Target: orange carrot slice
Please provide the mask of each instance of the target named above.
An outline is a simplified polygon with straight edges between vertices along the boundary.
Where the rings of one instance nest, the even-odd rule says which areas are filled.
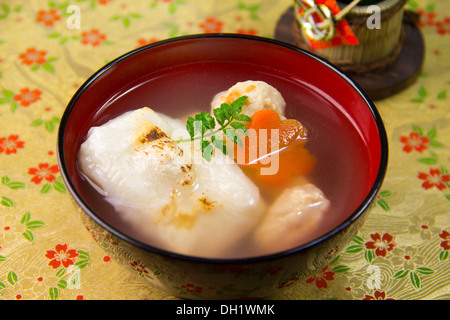
[[[305,127],[298,121],[294,119],[290,119],[282,120],[277,113],[271,110],[262,110],[257,112],[252,116],[252,120],[247,127],[250,133],[253,129],[256,134],[252,140],[251,136],[244,138],[244,145],[245,159],[244,163],[239,163],[244,170],[252,177],[257,179],[263,183],[271,185],[280,185],[286,183],[293,177],[308,173],[315,167],[316,159],[305,147],[307,131]],[[276,162],[278,165],[275,172],[274,170],[264,173],[264,169],[274,165]],[[238,146],[235,154],[242,152]],[[271,130],[277,130],[278,136]]]

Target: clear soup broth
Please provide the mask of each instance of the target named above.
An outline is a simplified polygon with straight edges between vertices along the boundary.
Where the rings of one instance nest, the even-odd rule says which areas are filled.
[[[297,119],[308,129],[308,141],[306,147],[317,159],[317,164],[307,178],[321,190],[331,202],[331,207],[327,218],[317,233],[312,235],[308,241],[316,239],[337,226],[353,213],[369,191],[368,185],[370,161],[365,142],[351,120],[330,101],[311,89],[308,85],[274,70],[247,63],[209,63],[194,63],[175,67],[168,72],[154,73],[145,78],[137,79],[115,96],[106,101],[90,122],[86,123],[88,127],[101,125],[124,112],[146,106],[174,118],[181,118],[200,111],[210,111],[212,98],[219,92],[226,90],[239,81],[254,80],[264,81],[277,89],[286,101],[286,117]],[[88,204],[100,217],[114,228],[137,240],[145,241],[138,231],[126,224],[114,208],[80,175],[79,191]],[[251,245],[248,249],[248,255],[252,256]]]

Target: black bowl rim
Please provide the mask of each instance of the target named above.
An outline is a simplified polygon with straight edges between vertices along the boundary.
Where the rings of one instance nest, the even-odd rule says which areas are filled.
[[[116,58],[92,74],[79,88],[69,102],[62,116],[58,130],[57,139],[57,158],[63,180],[75,201],[87,215],[103,228],[112,234],[134,246],[149,252],[171,258],[198,263],[223,264],[237,264],[254,263],[279,259],[304,251],[332,237],[352,224],[367,210],[378,193],[380,189],[386,174],[388,161],[388,143],[386,131],[381,117],[375,105],[361,87],[334,65],[325,59],[315,54],[285,42],[270,38],[250,35],[229,33],[207,33],[203,34],[194,34],[170,38],[146,45],[128,52]],[[185,255],[157,248],[137,240],[121,232],[96,215],[94,211],[85,203],[73,184],[65,165],[63,140],[64,140],[65,129],[71,113],[78,99],[91,84],[104,73],[119,63],[134,55],[158,46],[189,40],[209,39],[218,38],[239,39],[249,41],[258,41],[292,50],[305,55],[323,64],[340,76],[359,94],[371,112],[380,135],[381,157],[377,174],[374,182],[369,192],[357,209],[345,220],[332,230],[309,242],[293,248],[276,253],[265,255],[237,258],[211,258]]]

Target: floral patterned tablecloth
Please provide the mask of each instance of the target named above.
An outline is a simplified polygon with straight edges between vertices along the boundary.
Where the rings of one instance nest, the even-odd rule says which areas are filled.
[[[112,59],[135,48],[161,39],[193,33],[228,32],[273,37],[277,21],[292,4],[291,0],[240,0],[220,1],[198,0],[0,0],[0,298],[9,300],[54,299],[68,300],[83,299],[176,299],[148,285],[146,278],[151,275],[136,262],[126,268],[107,255],[88,234],[71,203],[58,169],[56,155],[56,134],[60,118],[68,102],[79,86],[95,71]],[[425,41],[426,53],[423,69],[418,79],[404,91],[376,103],[385,123],[390,143],[390,155],[388,172],[375,207],[362,229],[339,257],[307,281],[285,283],[286,290],[273,299],[450,299],[450,5],[448,1],[430,0],[411,0],[405,7],[420,14],[421,21],[419,26]],[[187,283],[179,290],[188,296],[202,289]],[[78,267],[77,278],[74,282],[73,264]],[[73,14],[80,11],[80,21]]]

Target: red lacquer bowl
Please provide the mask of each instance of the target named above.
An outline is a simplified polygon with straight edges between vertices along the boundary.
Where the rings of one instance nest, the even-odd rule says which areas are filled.
[[[88,230],[106,251],[141,276],[148,278],[151,283],[183,298],[221,299],[250,297],[257,298],[268,297],[297,281],[303,281],[328,264],[350,242],[362,225],[381,186],[387,168],[388,146],[384,125],[374,105],[354,82],[332,65],[317,56],[285,43],[259,37],[225,34],[206,34],[181,37],[155,43],[132,51],[107,64],[84,83],[70,101],[62,118],[58,134],[58,158],[62,176]],[[300,119],[310,130],[312,136],[320,130],[330,130],[311,152],[338,165],[338,170],[329,170],[327,180],[318,178],[317,182],[341,214],[339,220],[330,228],[301,246],[271,255],[232,259],[213,259],[185,256],[153,247],[139,240],[125,227],[118,226],[111,207],[94,192],[80,174],[77,165],[77,153],[90,127],[100,125],[126,111],[147,106],[171,116],[209,108],[211,100],[215,93],[225,90],[237,82],[246,80],[263,80],[277,88],[286,99],[286,116]],[[316,170],[327,170],[326,166],[319,165]]]

